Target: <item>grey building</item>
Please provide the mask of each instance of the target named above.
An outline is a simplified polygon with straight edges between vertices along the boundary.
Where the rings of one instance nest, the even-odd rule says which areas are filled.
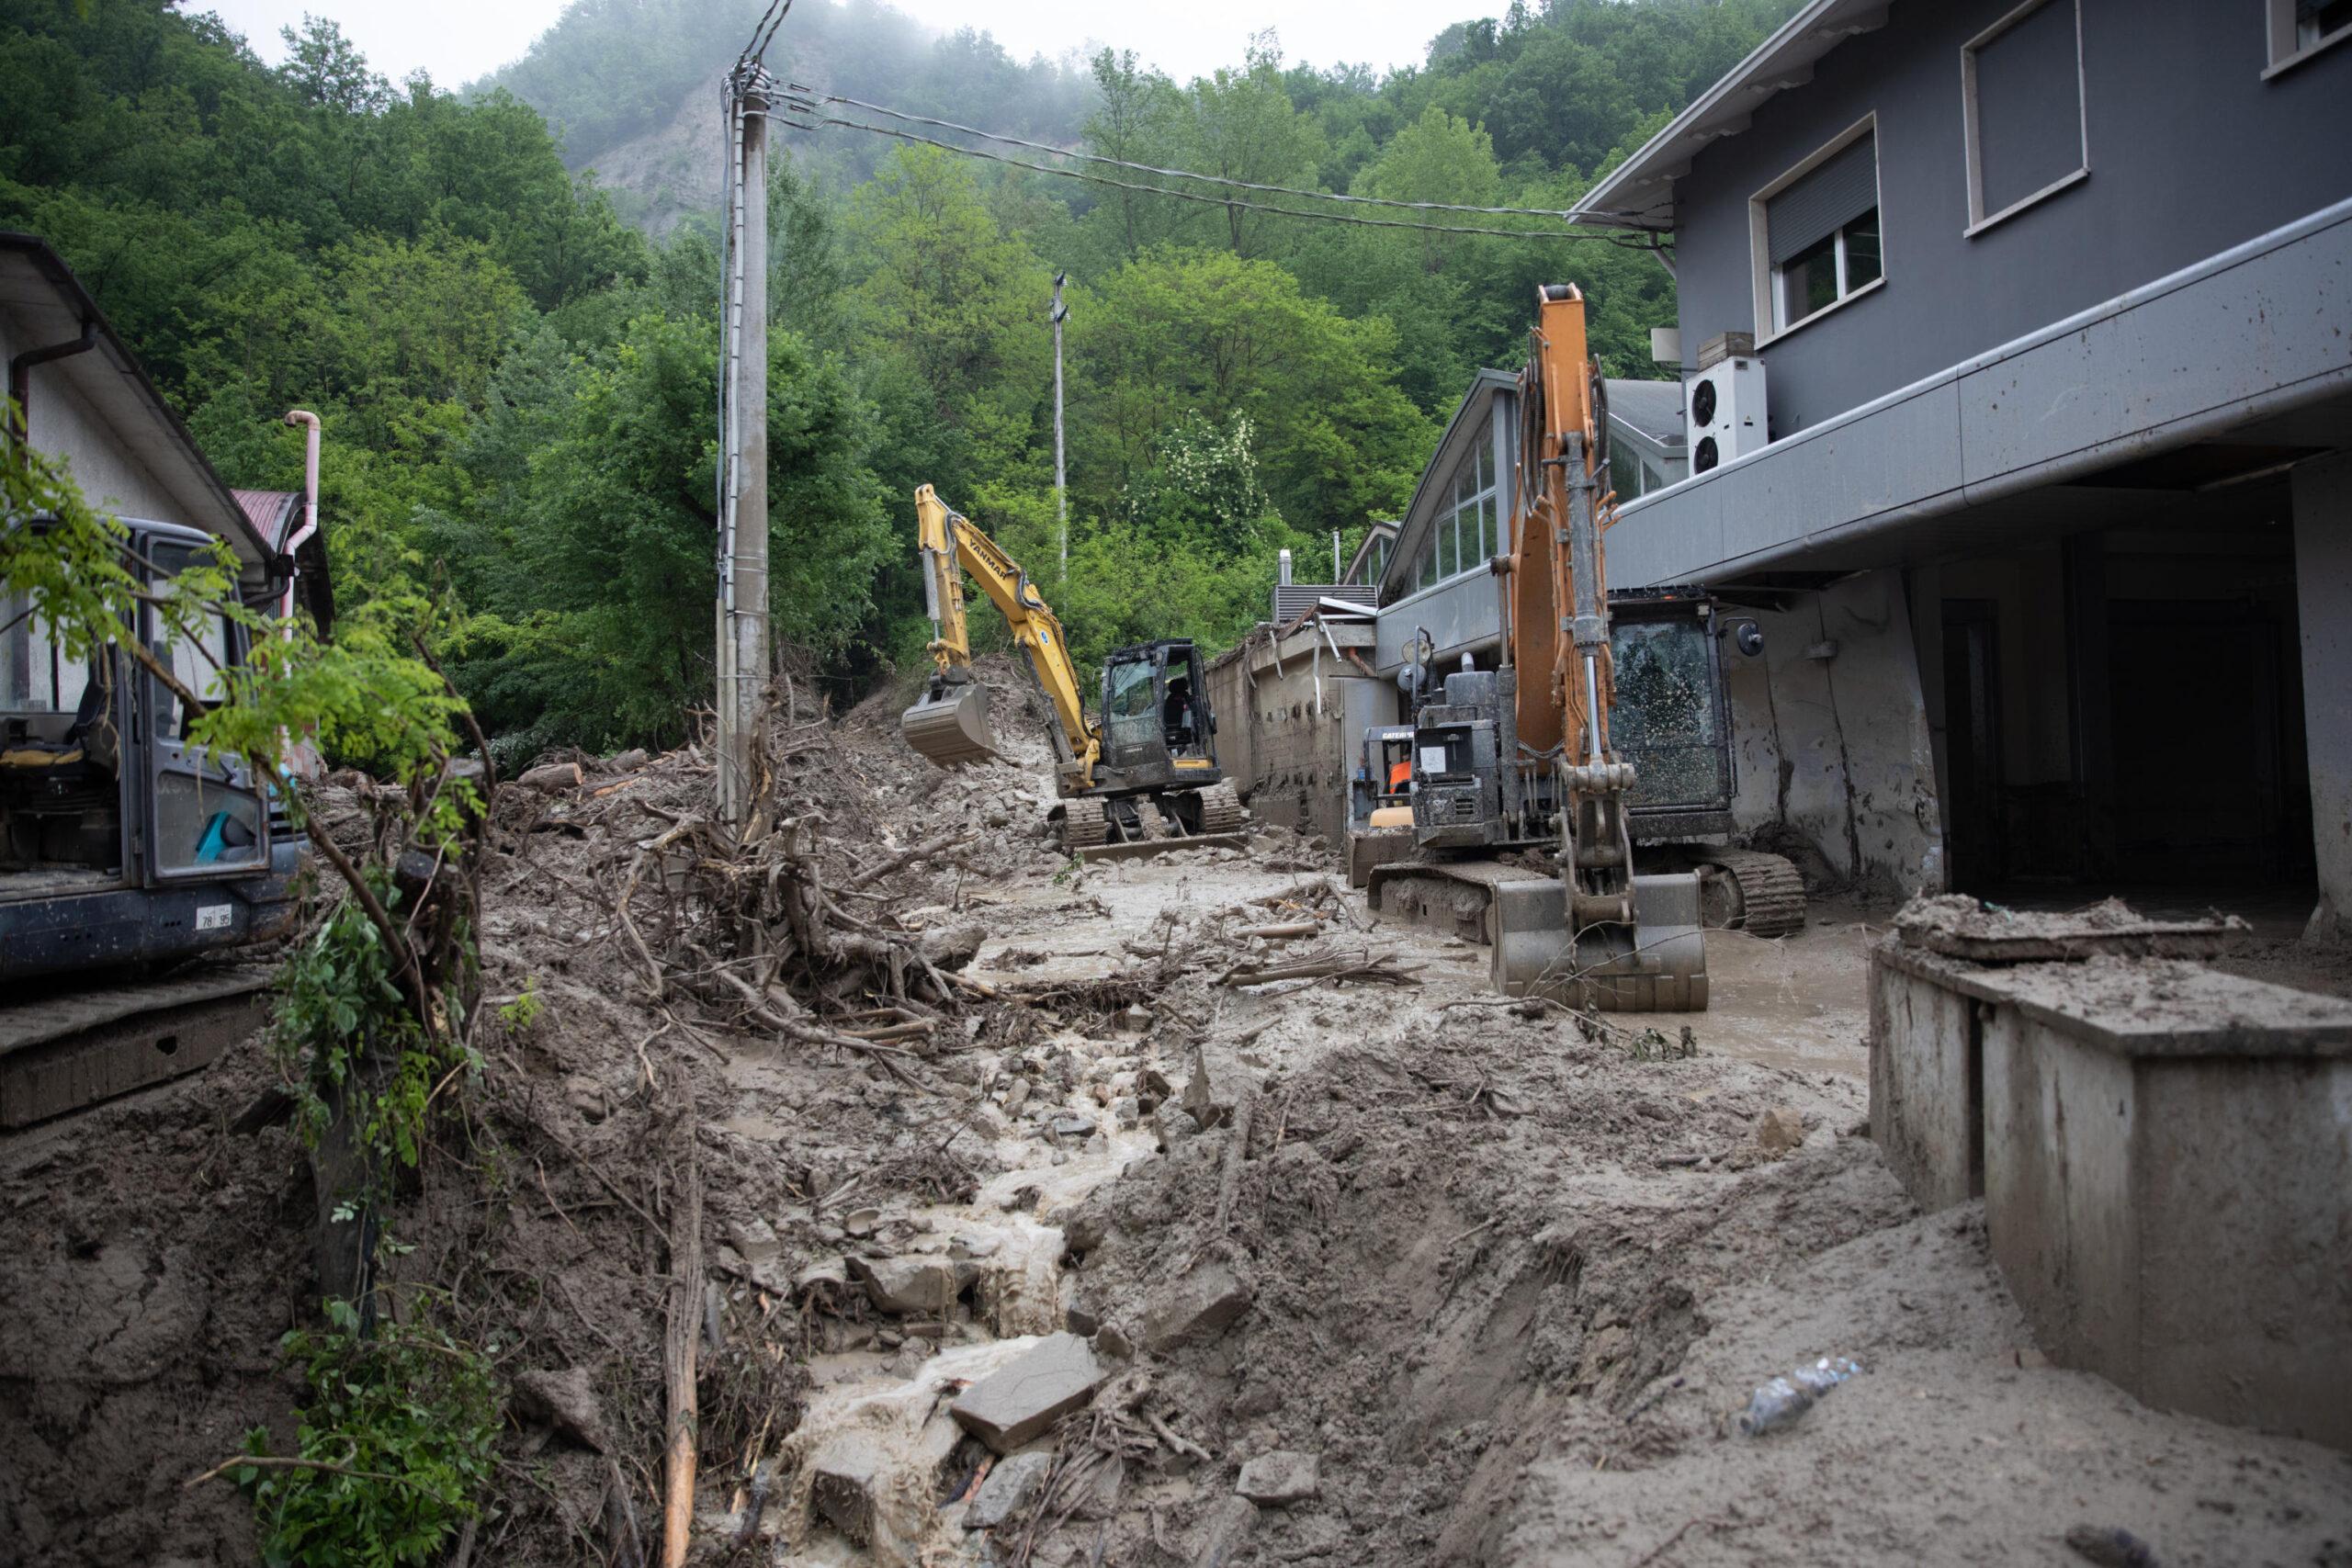
[[[2352,907],[2352,5],[2305,0],[1815,0],[1589,194],[1581,217],[1671,239],[1684,345],[1745,333],[1733,437],[1664,485],[1630,482],[1624,461],[1662,422],[1611,384],[1621,518],[1607,538],[1611,586],[1704,583],[1762,624],[1766,653],[1731,663],[1742,829],[1860,882],[1896,888],[2228,890],[2336,925]],[[1444,658],[1490,659],[1498,611],[1486,558],[1504,547],[1516,458],[1510,377],[1483,374],[1450,423],[1389,550],[1372,661],[1385,677],[1423,630]]]
[[[1690,456],[1686,435],[1684,387],[1679,381],[1610,379],[1605,384],[1611,475],[1621,505],[1683,479],[1690,472]]]

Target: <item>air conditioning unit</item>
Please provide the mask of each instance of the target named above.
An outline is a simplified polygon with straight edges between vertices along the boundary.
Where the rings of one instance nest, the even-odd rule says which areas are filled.
[[[1702,474],[1768,444],[1765,366],[1759,359],[1745,356],[1727,357],[1692,376],[1686,387],[1687,426],[1692,475]]]

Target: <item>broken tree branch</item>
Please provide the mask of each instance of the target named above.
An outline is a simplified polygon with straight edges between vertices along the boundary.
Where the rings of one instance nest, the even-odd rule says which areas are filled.
[[[1216,1229],[1221,1235],[1229,1232],[1232,1210],[1238,1193],[1242,1167],[1247,1158],[1258,1099],[1255,1094],[1248,1094],[1240,1100],[1233,1114],[1231,1132],[1225,1151],[1220,1179]]]

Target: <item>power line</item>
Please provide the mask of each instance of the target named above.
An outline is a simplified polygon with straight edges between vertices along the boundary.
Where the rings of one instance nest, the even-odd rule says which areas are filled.
[[[1119,180],[1081,171],[1035,163],[888,127],[820,115],[815,124],[854,130],[930,146],[1023,169],[1120,189],[1166,197],[1210,206],[1351,225],[1438,233],[1532,240],[1592,241],[1640,251],[1652,250],[1651,246],[1626,243],[1615,234],[1430,224],[1401,220],[1370,218],[1332,211],[1302,210],[1266,205],[1239,198]],[[1539,214],[1556,220],[1556,213]]]
[[[928,125],[1052,154],[1138,173],[1188,180],[1267,194],[1402,209],[1563,220],[1571,215],[1564,210],[1413,201],[1263,184],[1184,170],[1160,167],[1083,151],[1068,149],[835,95],[819,95],[799,84],[786,84],[787,92],[813,102],[842,105],[881,114],[901,121]]]
[[[760,65],[767,48],[773,40],[791,6],[793,0],[770,0],[767,8],[753,28],[752,39],[739,57],[735,70],[739,75]]]

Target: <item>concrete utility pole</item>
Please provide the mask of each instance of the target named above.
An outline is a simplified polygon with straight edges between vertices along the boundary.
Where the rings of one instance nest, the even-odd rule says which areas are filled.
[[[1055,365],[1054,402],[1055,479],[1059,556],[1058,585],[1066,587],[1069,547],[1066,493],[1063,369],[1063,324],[1069,310],[1062,299],[1062,290],[1067,279],[1067,271],[1057,271],[1050,316],[1054,335]]]
[[[752,63],[731,79],[728,97],[729,140],[728,242],[729,263],[722,302],[722,497],[719,536],[718,629],[718,798],[722,823],[740,829],[752,816],[755,788],[752,761],[771,678],[768,620],[767,381],[767,151],[769,84],[765,72]]]

